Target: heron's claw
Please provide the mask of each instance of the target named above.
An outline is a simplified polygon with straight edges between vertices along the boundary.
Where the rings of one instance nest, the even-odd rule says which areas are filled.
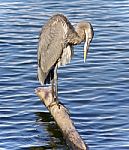
[[[62,105],[64,107],[67,114],[70,114],[69,109],[68,110],[62,102],[61,101],[59,105],[61,106]]]
[[[69,44],[67,40],[64,42],[64,48],[67,48],[68,44]]]
[[[58,106],[59,110],[60,109],[60,105],[57,95],[56,97],[55,95],[54,100]]]

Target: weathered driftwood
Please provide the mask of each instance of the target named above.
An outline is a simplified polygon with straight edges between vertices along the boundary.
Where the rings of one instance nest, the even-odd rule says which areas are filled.
[[[57,102],[53,99],[52,94],[51,88],[47,87],[48,88],[40,87],[35,90],[36,93],[45,105],[51,114],[61,130],[68,146],[70,149],[75,150],[86,150],[88,149],[87,146],[81,138],[74,125],[68,114],[68,112],[65,107]]]

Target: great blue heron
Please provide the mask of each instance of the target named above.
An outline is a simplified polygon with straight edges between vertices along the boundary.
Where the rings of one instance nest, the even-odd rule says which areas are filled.
[[[56,97],[57,95],[57,68],[61,65],[63,65],[69,63],[72,57],[73,51],[72,52],[73,45],[80,44],[81,42],[85,42],[84,47],[84,61],[85,61],[87,56],[89,45],[92,40],[94,34],[92,25],[88,22],[82,21],[84,22],[81,22],[74,28],[69,21],[64,15],[60,14],[55,14],[57,15],[52,16],[48,21],[42,28],[39,39],[38,50],[38,78],[41,85],[48,83],[48,84],[51,83],[53,88],[54,83],[55,85]]]

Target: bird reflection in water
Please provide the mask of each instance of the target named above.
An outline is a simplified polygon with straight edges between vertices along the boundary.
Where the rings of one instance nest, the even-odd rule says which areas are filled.
[[[63,149],[65,150],[69,149],[68,148],[65,143],[61,132],[60,131],[57,125],[54,120],[50,114],[51,113],[45,112],[38,112],[36,113],[37,119],[36,121],[42,129],[42,131],[40,129],[40,132],[44,132],[43,133],[43,135],[45,131],[44,130],[48,131],[47,132],[47,135],[45,135],[49,138],[48,142],[47,139],[45,144],[44,142],[44,146],[32,146],[28,149],[31,150],[43,150],[54,149],[59,148],[63,150]]]

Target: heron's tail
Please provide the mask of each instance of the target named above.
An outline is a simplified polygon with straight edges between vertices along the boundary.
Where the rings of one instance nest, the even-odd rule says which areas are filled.
[[[40,85],[44,85],[44,84],[46,77],[46,72],[45,74],[39,66],[38,68],[38,74],[37,74],[39,82],[42,84]]]
[[[39,66],[38,68],[38,79],[41,84],[42,85],[46,84],[50,84],[51,83],[51,79],[52,81],[54,77],[54,68],[50,68],[52,69],[48,72],[47,73],[42,71],[42,70]]]

